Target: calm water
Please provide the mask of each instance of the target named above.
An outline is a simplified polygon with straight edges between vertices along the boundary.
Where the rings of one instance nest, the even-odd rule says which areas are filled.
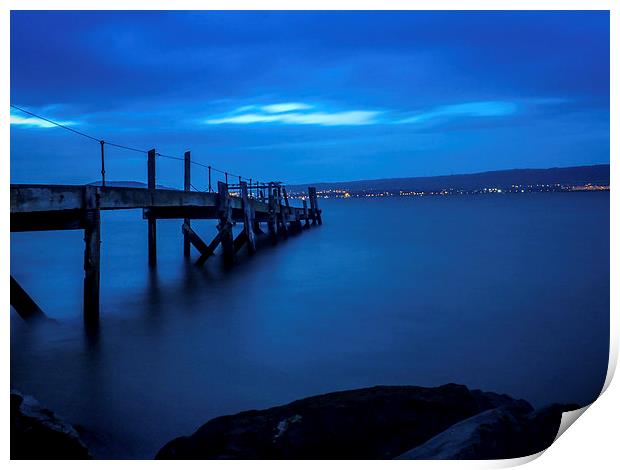
[[[324,200],[324,226],[265,249],[227,273],[215,258],[199,269],[182,259],[180,221],[159,221],[158,230],[159,265],[155,273],[147,270],[146,225],[137,211],[102,214],[102,322],[98,339],[84,336],[81,320],[83,242],[81,232],[12,234],[11,272],[59,324],[32,329],[11,312],[11,386],[33,395],[65,418],[90,430],[89,443],[98,457],[151,457],[169,439],[192,432],[211,417],[248,409],[267,407],[318,393],[381,384],[414,384],[430,386],[453,382],[524,398],[539,406],[555,401],[588,403],[598,395],[607,369],[609,326],[609,193],[562,194],[357,200]],[[193,223],[207,239],[215,233],[213,222]]]

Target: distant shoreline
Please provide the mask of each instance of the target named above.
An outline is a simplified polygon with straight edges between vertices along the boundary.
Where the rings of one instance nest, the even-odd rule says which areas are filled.
[[[553,185],[538,185],[534,186],[526,185],[514,185],[508,188],[489,187],[467,190],[450,188],[438,190],[424,191],[419,191],[411,190],[407,191],[399,190],[391,190],[375,191],[371,190],[351,191],[344,189],[325,190],[317,191],[318,198],[327,199],[339,199],[377,197],[403,198],[429,196],[471,196],[493,194],[522,194],[545,193],[576,193],[609,192],[611,186],[599,184],[588,183],[581,185],[573,185],[569,186],[557,184]],[[290,197],[293,199],[305,199],[304,193],[291,192]]]
[[[461,194],[477,194],[507,192],[535,192],[609,190],[610,180],[610,164],[539,169],[517,169],[453,175],[377,179],[326,183],[314,183],[306,185],[286,185],[290,195],[297,195],[308,186],[315,186],[319,195],[326,196],[342,197],[347,193],[351,196],[381,195],[386,196],[405,196]]]

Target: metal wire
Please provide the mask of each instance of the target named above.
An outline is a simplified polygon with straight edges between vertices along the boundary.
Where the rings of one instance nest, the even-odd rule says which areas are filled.
[[[129,146],[116,143],[103,139],[95,137],[73,128],[44,117],[12,104],[9,106],[21,112],[76,134],[97,142],[101,145],[103,143],[109,146],[130,151],[146,154],[148,154],[148,150],[144,150]],[[251,182],[253,178],[248,178],[223,170],[214,167],[197,161],[191,160],[190,163],[219,173],[225,176],[228,181],[228,176]],[[157,156],[180,161],[184,161],[184,157],[164,154],[160,153],[156,153]]]

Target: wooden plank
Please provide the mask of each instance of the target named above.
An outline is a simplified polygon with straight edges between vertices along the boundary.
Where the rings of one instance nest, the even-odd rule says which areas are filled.
[[[83,204],[83,193],[82,186],[50,185],[11,185],[10,196],[11,213],[20,212],[34,212],[52,210],[56,211],[81,209]]]
[[[23,320],[29,322],[33,322],[43,320],[47,318],[46,316],[37,304],[12,276],[10,276],[10,303]]]
[[[191,156],[189,151],[186,151],[184,155],[184,191],[189,192],[191,189]],[[190,255],[190,240],[188,235],[184,233],[183,249],[184,257],[188,258]],[[189,227],[191,222],[189,218],[184,218],[184,223]]]
[[[158,207],[183,207],[187,206],[204,207],[217,207],[217,193],[212,193],[163,189],[151,190],[144,188],[106,186],[100,188],[100,210],[113,210]],[[66,210],[83,209],[83,186],[51,185],[10,185],[11,213],[26,212],[36,212]],[[252,204],[256,213],[268,214],[269,204],[253,199]],[[234,209],[242,210],[242,202],[240,197],[230,197],[230,206]]]
[[[157,242],[156,232],[157,224],[157,219],[149,216],[148,221],[148,264],[152,267],[157,264],[157,250],[156,246]],[[154,192],[156,188],[155,169],[155,160],[156,154],[155,149],[148,150],[148,162],[147,167],[148,175],[148,190]]]
[[[256,239],[254,231],[254,212],[249,200],[247,183],[245,182],[240,183],[242,203],[243,203],[244,221],[244,226],[243,233],[244,231],[248,247],[248,253],[253,254],[256,250]]]
[[[204,207],[216,207],[217,203],[217,194],[213,193],[191,192],[164,189],[150,190],[143,188],[135,188],[113,187],[108,186],[102,189],[101,206],[102,210],[128,209],[135,208],[158,207],[183,207],[187,206]],[[240,201],[237,207],[241,207]]]

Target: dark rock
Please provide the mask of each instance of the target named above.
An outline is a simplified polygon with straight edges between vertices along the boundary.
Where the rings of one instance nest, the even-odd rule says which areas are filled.
[[[468,389],[464,385],[450,384],[434,388],[408,386],[383,386],[319,395],[261,411],[248,411],[234,415],[215,418],[198,429],[193,435],[172,440],[159,451],[156,458],[165,459],[380,459],[392,458],[423,443],[457,423],[488,410],[500,407],[519,409],[528,414],[533,409],[524,400],[515,400],[508,396]]]
[[[90,459],[91,457],[87,449],[81,441],[78,433],[71,425],[63,421],[51,411],[42,407],[35,399],[11,390],[10,459]]]
[[[538,453],[551,445],[556,437],[560,422],[562,412],[579,408],[575,405],[554,405],[539,411],[533,412],[524,407],[505,406],[483,412],[454,425],[423,444],[401,455],[398,459],[442,459],[504,459],[522,457]]]

